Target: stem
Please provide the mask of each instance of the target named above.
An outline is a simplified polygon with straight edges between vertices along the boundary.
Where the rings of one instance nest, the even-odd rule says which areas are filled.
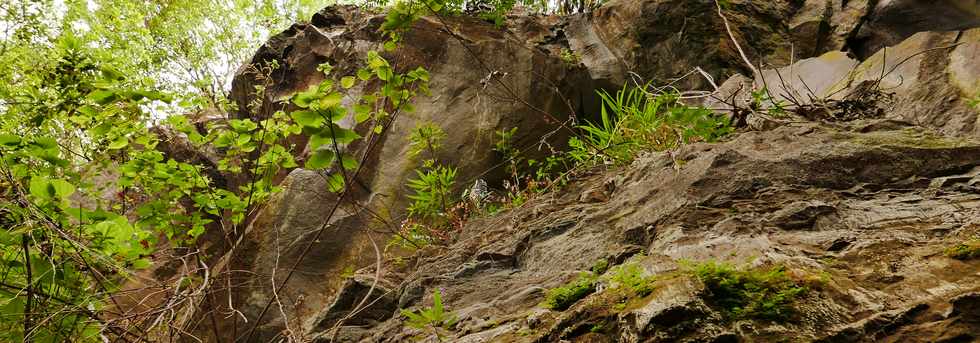
[[[25,233],[22,237],[22,245],[25,262],[26,278],[26,285],[25,289],[26,297],[24,311],[24,338],[23,342],[27,343],[31,341],[29,337],[30,335],[32,323],[31,324],[31,319],[33,291],[32,284],[33,284],[32,273],[29,250],[29,242],[28,233]]]

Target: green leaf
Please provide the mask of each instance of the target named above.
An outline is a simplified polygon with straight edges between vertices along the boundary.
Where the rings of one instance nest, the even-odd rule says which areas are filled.
[[[29,192],[34,196],[43,199],[49,199],[53,194],[53,189],[49,190],[48,186],[49,184],[47,179],[41,176],[35,176],[30,179],[29,186]]]
[[[22,141],[20,137],[16,135],[8,134],[0,134],[0,145],[4,146],[13,147],[19,146]]]
[[[341,79],[341,86],[345,89],[349,89],[353,87],[356,81],[355,77],[351,76],[346,76]]]
[[[293,101],[298,107],[304,108],[308,108],[313,101],[317,99],[318,96],[316,88],[307,91],[298,93],[294,96]]]
[[[360,80],[365,81],[366,81],[370,80],[372,76],[371,72],[367,69],[359,69],[357,72],[357,76]]]
[[[90,93],[86,96],[91,100],[101,105],[105,105],[114,101],[118,99],[118,95],[114,91],[106,90],[96,90]]]
[[[133,268],[138,269],[145,269],[151,266],[151,261],[145,258],[141,258],[134,261],[133,262]]]
[[[342,174],[332,174],[327,179],[327,189],[331,192],[337,193],[343,191],[344,187],[344,182]]]
[[[42,199],[49,200],[64,199],[75,193],[75,187],[70,183],[64,180],[58,179],[49,179],[43,176],[33,176],[29,183],[29,192],[34,196]]]
[[[387,81],[391,79],[393,76],[393,72],[391,68],[387,66],[383,66],[376,69],[376,74],[379,79],[383,81]]]
[[[340,127],[335,124],[331,124],[333,130],[331,133],[330,128],[325,128],[321,134],[323,134],[327,136],[336,138],[337,144],[347,144],[352,142],[362,137],[352,130]]]
[[[328,167],[333,163],[336,158],[335,153],[331,150],[327,148],[322,149],[317,149],[309,158],[306,163],[306,169],[317,170],[324,169]]]
[[[113,150],[118,150],[124,148],[129,144],[128,140],[124,137],[118,137],[108,145],[108,149]]]
[[[347,155],[343,155],[342,159],[341,160],[342,167],[347,170],[354,170],[358,168],[359,164],[358,160],[351,156]]]
[[[396,43],[394,41],[388,40],[390,41],[386,41],[383,46],[386,51],[394,51],[397,47]]]
[[[372,108],[367,105],[359,104],[354,106],[355,121],[359,124],[367,120],[371,117]]]
[[[54,195],[58,198],[65,199],[71,195],[75,192],[75,188],[72,184],[67,181],[60,179],[53,179],[49,181],[51,189],[54,191]]]
[[[318,128],[322,126],[325,120],[321,115],[313,111],[307,110],[301,110],[299,111],[295,111],[289,114],[295,121],[297,123],[303,126],[315,128]]]
[[[337,92],[333,92],[322,97],[319,101],[319,108],[324,109],[339,105],[342,103],[343,95]]]

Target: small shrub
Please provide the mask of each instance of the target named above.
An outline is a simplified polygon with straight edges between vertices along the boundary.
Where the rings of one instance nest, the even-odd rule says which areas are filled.
[[[945,249],[945,254],[949,257],[960,260],[968,260],[980,257],[980,239],[972,239]]]
[[[618,266],[613,269],[610,279],[613,283],[614,288],[631,293],[630,296],[644,297],[653,292],[653,282],[655,278],[651,276],[645,276],[643,269],[640,265],[633,263]]]
[[[458,319],[454,313],[445,311],[442,301],[440,291],[436,290],[433,294],[433,307],[424,308],[416,312],[403,309],[400,313],[407,318],[406,324],[411,327],[422,330],[437,337],[441,342],[444,337],[442,330],[449,330],[455,325]]]
[[[787,275],[785,267],[777,266],[766,269],[737,270],[732,264],[712,262],[705,262],[694,267],[693,274],[705,285],[710,301],[722,308],[729,317],[737,319],[760,319],[778,321],[786,321],[796,313],[793,304],[796,299],[807,291],[807,287],[800,285]]]
[[[582,272],[577,279],[563,286],[549,290],[542,305],[546,308],[559,311],[567,309],[578,301],[595,292],[597,279],[595,275],[587,272]]]
[[[559,57],[566,63],[572,65],[576,65],[580,64],[580,59],[578,55],[573,51],[569,49],[565,48],[560,53]]]
[[[436,161],[437,153],[447,135],[440,127],[430,122],[417,124],[409,138],[409,155],[413,157],[427,155],[420,168],[416,169],[416,177],[407,181],[407,186],[413,193],[407,197],[412,201],[407,210],[409,216],[402,222],[398,231],[387,245],[411,249],[420,248],[435,243],[448,241],[451,230],[462,226],[469,214],[468,209],[452,192],[456,182],[457,168],[440,164]]]
[[[436,217],[447,212],[449,205],[455,202],[451,192],[456,179],[457,169],[440,165],[438,166],[430,166],[425,170],[416,170],[417,178],[408,181],[408,187],[414,191],[413,195],[408,196],[413,202],[408,209],[409,214],[414,217],[425,218],[429,218]]]

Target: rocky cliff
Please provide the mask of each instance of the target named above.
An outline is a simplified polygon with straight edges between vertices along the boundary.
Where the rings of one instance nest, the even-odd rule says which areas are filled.
[[[593,12],[567,17],[513,14],[501,28],[472,17],[421,18],[387,58],[400,68],[426,67],[431,73],[431,94],[418,99],[411,117],[397,122],[373,151],[352,200],[335,217],[326,216],[337,200],[318,173],[296,168],[281,181],[285,190],[256,214],[232,260],[238,275],[230,305],[241,311],[243,319],[227,327],[258,325],[252,341],[275,341],[288,334],[301,341],[383,342],[422,341],[481,342],[595,342],[880,341],[965,342],[980,339],[980,260],[949,253],[951,247],[970,247],[980,234],[980,112],[971,101],[980,91],[980,3],[968,0],[926,1],[726,1],[723,18],[712,1],[612,0]],[[701,104],[746,122],[722,142],[686,145],[675,151],[644,155],[628,166],[596,168],[576,175],[566,187],[495,215],[470,218],[448,245],[399,256],[377,256],[387,235],[374,227],[379,210],[388,218],[402,218],[407,203],[405,183],[420,162],[406,154],[409,136],[417,120],[433,121],[448,132],[442,158],[459,167],[460,191],[478,178],[500,188],[503,157],[493,150],[496,130],[517,128],[516,145],[535,157],[565,146],[573,124],[596,116],[599,89],[614,90],[632,79],[713,95]],[[254,57],[255,64],[276,60],[281,66],[266,100],[273,103],[322,80],[315,68],[324,61],[352,73],[369,49],[378,49],[384,39],[377,32],[385,17],[349,7],[327,7],[306,24],[298,24],[271,39]],[[796,285],[791,311],[777,319],[733,315],[705,268],[725,264],[786,277]],[[406,325],[400,310],[432,308],[434,293],[459,320],[438,335]],[[560,310],[541,305],[550,290],[574,284],[584,273],[591,275],[588,292]],[[764,88],[793,110],[780,117],[743,109],[753,90]],[[232,89],[241,109],[250,101],[256,76],[242,71]],[[297,264],[298,272],[278,295],[271,292],[284,267]],[[308,255],[301,249],[324,224],[329,228]],[[642,281],[644,291],[624,295],[624,277]],[[277,295],[282,305],[256,323],[264,304]],[[733,271],[726,276],[753,278]]]

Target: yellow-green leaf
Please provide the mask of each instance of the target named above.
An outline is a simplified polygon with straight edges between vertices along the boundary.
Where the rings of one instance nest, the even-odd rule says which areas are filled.
[[[350,76],[346,76],[341,79],[341,86],[346,89],[348,89],[354,86],[356,80],[354,77]]]
[[[322,149],[317,149],[309,158],[306,163],[306,169],[315,170],[325,169],[331,165],[334,161],[336,156],[334,152],[327,148]]]

